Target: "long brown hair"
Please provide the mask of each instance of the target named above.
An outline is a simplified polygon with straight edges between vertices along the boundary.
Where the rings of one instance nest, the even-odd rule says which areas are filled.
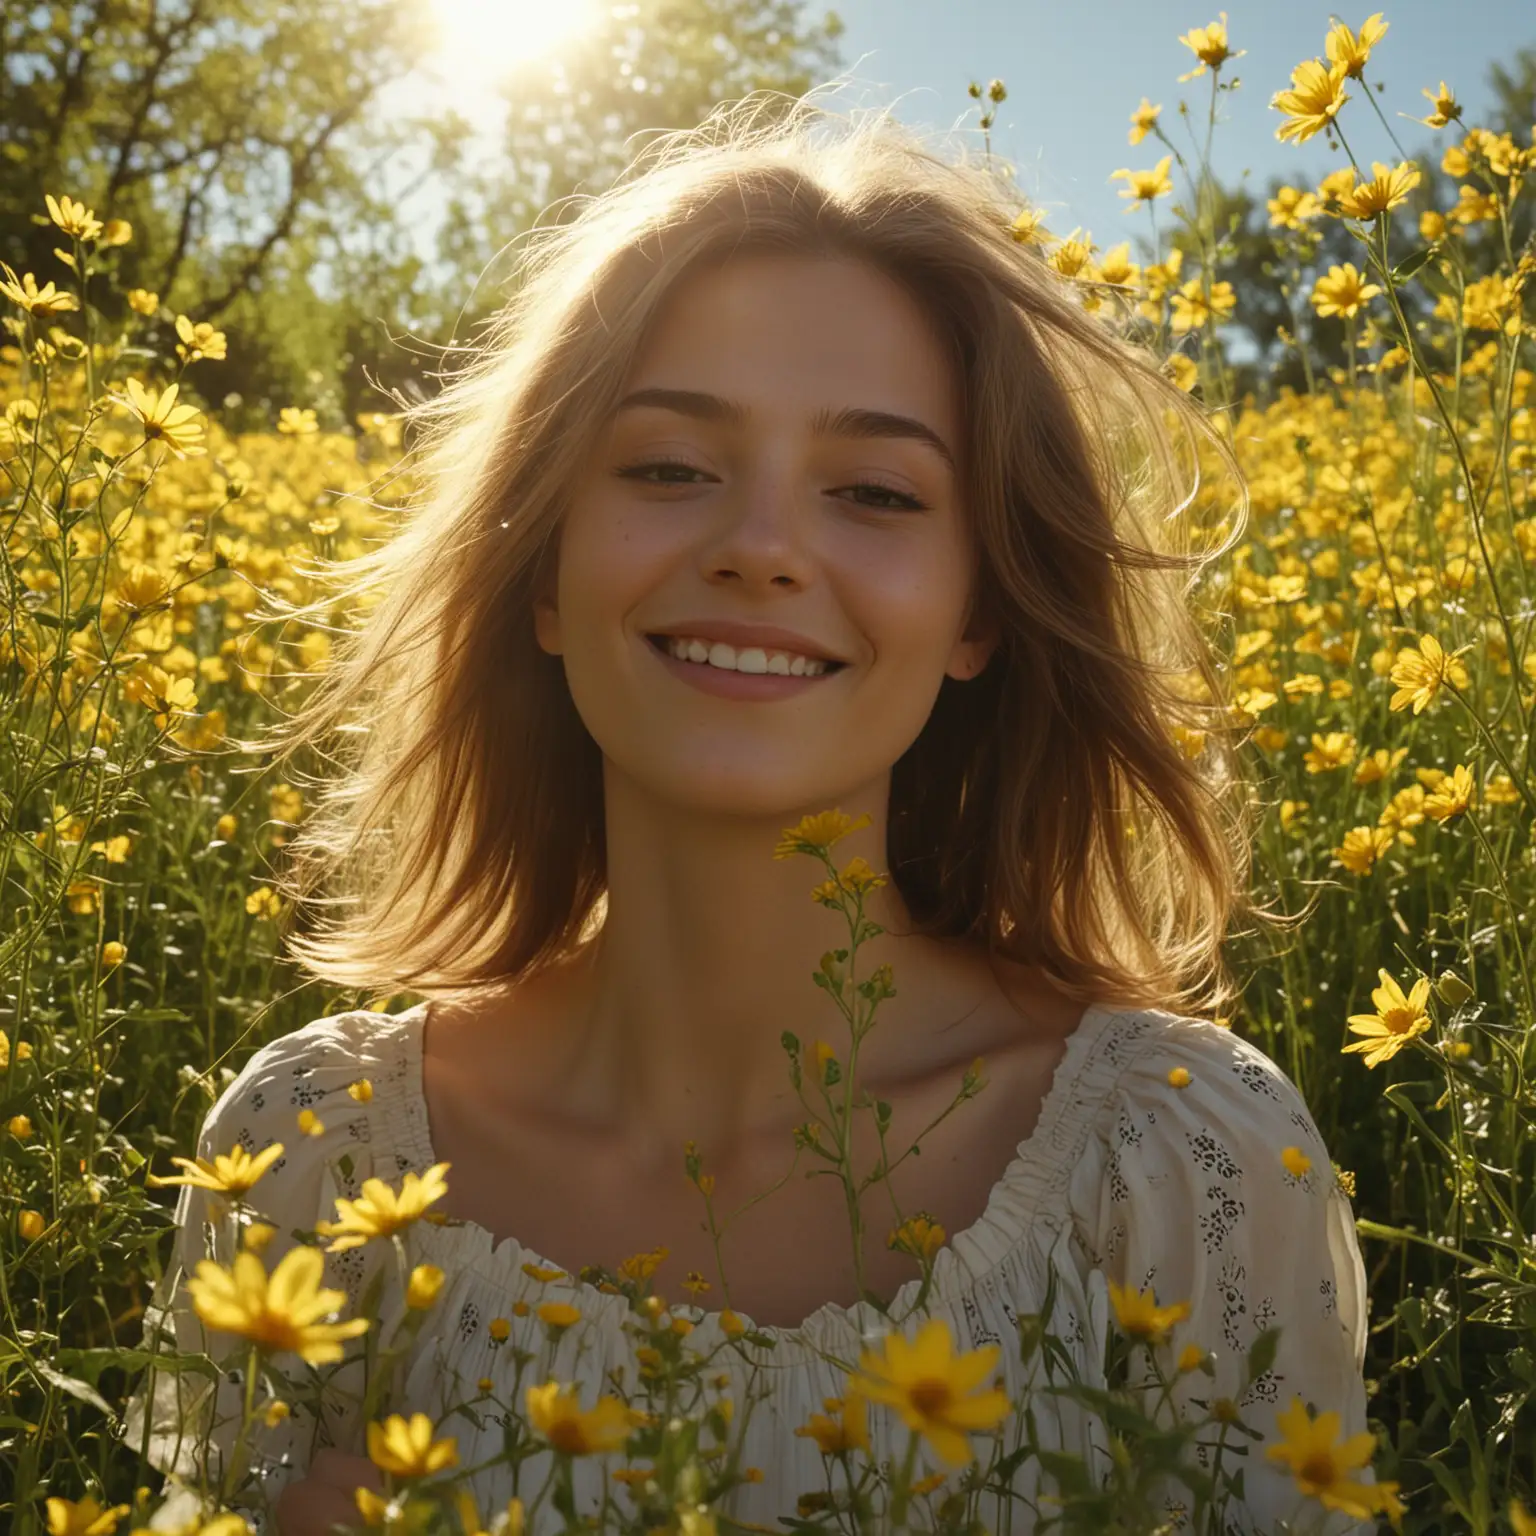
[[[1192,600],[1202,570],[1242,537],[1248,507],[1235,460],[1203,410],[1161,374],[1155,355],[1122,339],[1034,249],[1010,236],[1018,199],[992,165],[943,154],[883,112],[836,114],[806,100],[756,97],[722,107],[701,128],[658,138],[612,188],[526,239],[512,296],[440,394],[408,412],[422,491],[385,545],[328,569],[325,597],[275,616],[322,621],[340,610],[362,613],[297,711],[254,748],[321,746],[337,767],[293,841],[279,888],[315,921],[287,937],[291,956],[318,977],[375,993],[450,993],[517,981],[570,954],[593,932],[607,897],[601,759],[573,704],[561,664],[534,641],[533,603],[556,559],[563,503],[664,298],[691,270],[752,250],[859,259],[896,278],[950,338],[964,402],[963,500],[973,533],[975,611],[996,623],[1002,641],[978,679],[944,681],[927,725],[892,770],[887,862],[918,933],[980,941],[995,953],[1046,969],[1069,994],[1152,1006],[1220,1008],[1233,992],[1220,950],[1233,915],[1248,906],[1250,796],[1239,774],[1219,663]],[[1197,521],[1217,499],[1200,487],[1201,444],[1227,471],[1231,506],[1214,532]]]

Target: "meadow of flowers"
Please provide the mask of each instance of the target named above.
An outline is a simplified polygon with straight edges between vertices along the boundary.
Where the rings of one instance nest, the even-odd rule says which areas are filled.
[[[733,1451],[734,1405],[717,1397],[657,1252],[596,1278],[626,1298],[647,1371],[634,1396],[578,1403],[528,1351],[482,1393],[509,1413],[508,1457],[554,1449],[549,1478],[504,1509],[479,1509],[464,1490],[452,1424],[399,1413],[388,1384],[444,1277],[412,1257],[411,1234],[446,1188],[441,1168],[391,1187],[376,1180],[268,1273],[261,1181],[276,1152],[187,1158],[203,1114],[255,1046],[324,1013],[407,1000],[297,992],[277,950],[288,912],[272,881],[305,795],[234,748],[326,666],[333,635],[280,623],[277,606],[316,595],[324,564],[386,535],[413,491],[409,446],[393,413],[322,424],[302,403],[282,408],[269,433],[230,434],[198,391],[198,365],[234,343],[137,289],[124,327],[93,303],[134,234],[59,187],[39,212],[58,232],[57,271],[0,274],[0,499],[6,620],[0,634],[0,1508],[15,1531],[87,1536],[147,1528],[241,1536],[239,1459],[216,1488],[162,1488],[122,1429],[145,1368],[143,1309],[171,1257],[172,1185],[189,1181],[215,1195],[234,1258],[184,1277],[217,1359],[243,1369],[246,1440],[270,1431],[349,1349],[373,1359],[367,1448],[384,1490],[358,1494],[357,1524],[415,1531],[520,1532],[541,1502],[567,1515],[572,1464],[606,1454],[614,1467],[603,1529],[704,1534],[729,1527],[715,1505],[751,1472]],[[999,237],[1027,244],[1108,324],[1157,348],[1175,381],[1214,406],[1249,481],[1247,536],[1202,589],[1263,820],[1256,861],[1260,891],[1307,918],[1280,943],[1233,937],[1244,1001],[1225,1023],[1270,1053],[1302,1090],[1354,1205],[1371,1288],[1370,1435],[1340,1440],[1337,1416],[1287,1405],[1273,1451],[1317,1510],[1380,1518],[1407,1532],[1536,1532],[1536,1299],[1532,903],[1536,395],[1528,289],[1536,261],[1510,234],[1536,144],[1468,125],[1443,81],[1424,91],[1457,203],[1406,215],[1422,172],[1399,148],[1370,84],[1373,50],[1391,47],[1379,16],[1332,31],[1272,101],[1281,138],[1337,137],[1348,160],[1319,186],[1285,187],[1267,204],[1275,258],[1309,388],[1234,400],[1221,330],[1246,297],[1223,272],[1228,249],[1195,195],[1145,266],[1025,207]],[[961,1354],[941,1325],[869,1347],[840,1396],[800,1429],[824,1453],[829,1479],[786,1512],[805,1530],[1006,1530],[1007,1487],[1035,1450],[991,1377],[997,1348]],[[854,1190],[847,1123],[880,1108],[854,1093],[858,1046],[893,978],[856,976],[863,897],[883,876],[832,854],[855,820],[831,811],[788,829],[774,854],[820,861],[816,898],[847,925],[847,944],[822,956],[829,1040],[786,1040],[786,1065],[807,1108],[806,1137]],[[1042,1456],[1061,1529],[1147,1533],[1165,1528],[1157,1479],[1184,1476],[1192,1529],[1217,1529],[1227,1488],[1193,1464],[1196,1431],[1115,1391],[1096,1400],[1118,1452],[1107,1486]],[[1207,1366],[1205,1341],[1174,1339],[1184,1299],[1115,1289],[1116,1349],[1164,1380]],[[407,1281],[403,1317],[346,1316],[324,1276],[325,1251],[387,1244]],[[1126,198],[1156,214],[1180,172],[1193,192],[1206,174],[1212,138],[1184,152],[1145,98],[1128,137],[1165,150],[1152,169],[1122,169]],[[955,1470],[936,1483],[869,1457],[869,1415],[893,1415]],[[1235,49],[1223,18],[1183,36],[1212,123]],[[947,1234],[916,1216],[889,1235],[925,1275]],[[535,1277],[549,1347],[576,1316],[557,1272]],[[1337,222],[1359,243],[1355,262],[1320,264],[1318,231]],[[1314,366],[1308,337],[1342,326],[1347,367]],[[137,321],[175,321],[174,356],[146,349]],[[1024,1321],[1022,1350],[1049,1349],[1050,1317]],[[707,1206],[710,1176],[691,1146],[678,1153]],[[957,1086],[956,1109],[985,1086],[981,1063]],[[1205,1427],[1233,1424],[1236,1407],[1219,1399]]]

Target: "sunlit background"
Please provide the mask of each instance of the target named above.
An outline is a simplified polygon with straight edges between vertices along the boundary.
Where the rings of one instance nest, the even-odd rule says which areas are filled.
[[[430,0],[431,20],[436,32],[436,61],[454,85],[466,110],[473,110],[476,104],[469,98],[485,94],[506,82],[520,69],[536,63],[579,37],[593,22],[597,0]]]
[[[888,106],[914,126],[967,133],[981,146],[976,103],[966,96],[967,84],[1001,78],[1009,91],[989,131],[992,151],[1014,165],[1021,191],[1047,209],[1053,230],[1086,229],[1100,245],[1150,237],[1146,211],[1128,214],[1111,176],[1117,168],[1151,166],[1159,156],[1126,145],[1129,115],[1144,96],[1165,106],[1164,127],[1189,152],[1204,133],[1211,77],[1179,84],[1192,59],[1178,36],[1217,17],[1217,8],[1175,0],[1101,4],[1085,29],[1082,11],[1037,0],[804,0],[807,19],[835,12],[845,27],[840,43],[842,69],[823,80],[846,106]],[[634,9],[602,0],[427,0],[438,41],[424,67],[441,98],[477,125],[491,154],[509,103],[530,75],[557,70],[585,42],[599,15]],[[1272,177],[1314,183],[1340,162],[1321,137],[1301,147],[1277,141],[1270,98],[1288,85],[1293,64],[1320,54],[1332,16],[1358,27],[1369,12],[1343,13],[1327,0],[1294,0],[1284,5],[1226,0],[1231,45],[1246,52],[1227,72],[1240,86],[1219,98],[1216,168],[1227,183],[1248,183],[1259,193]],[[1390,33],[1373,60],[1373,77],[1386,88],[1400,142],[1410,154],[1430,136],[1411,118],[1429,110],[1420,90],[1448,81],[1474,121],[1489,106],[1489,68],[1536,41],[1536,5],[1527,0],[1464,0],[1451,26],[1439,0],[1406,0],[1383,9]],[[423,239],[439,217],[428,186],[417,204]],[[1393,148],[1380,132],[1356,153],[1386,156]],[[1188,120],[1177,116],[1180,98],[1191,105]]]

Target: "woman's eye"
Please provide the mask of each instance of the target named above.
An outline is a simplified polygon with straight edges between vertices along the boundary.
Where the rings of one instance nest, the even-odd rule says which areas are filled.
[[[686,485],[692,483],[687,477],[706,474],[691,465],[677,461],[662,460],[631,464],[617,469],[616,475],[652,485]],[[926,504],[910,494],[874,480],[861,480],[846,486],[835,488],[839,491],[870,493],[877,499],[872,505],[881,510],[926,510]],[[666,478],[652,478],[653,472],[659,472]]]

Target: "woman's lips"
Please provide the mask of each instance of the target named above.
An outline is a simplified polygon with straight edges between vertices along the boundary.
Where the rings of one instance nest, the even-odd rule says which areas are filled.
[[[681,680],[704,692],[720,697],[744,701],[768,701],[788,697],[827,682],[845,668],[837,667],[815,676],[796,676],[766,673],[756,674],[731,671],[708,664],[680,660],[670,654],[656,640],[646,637],[646,646],[664,667]]]

